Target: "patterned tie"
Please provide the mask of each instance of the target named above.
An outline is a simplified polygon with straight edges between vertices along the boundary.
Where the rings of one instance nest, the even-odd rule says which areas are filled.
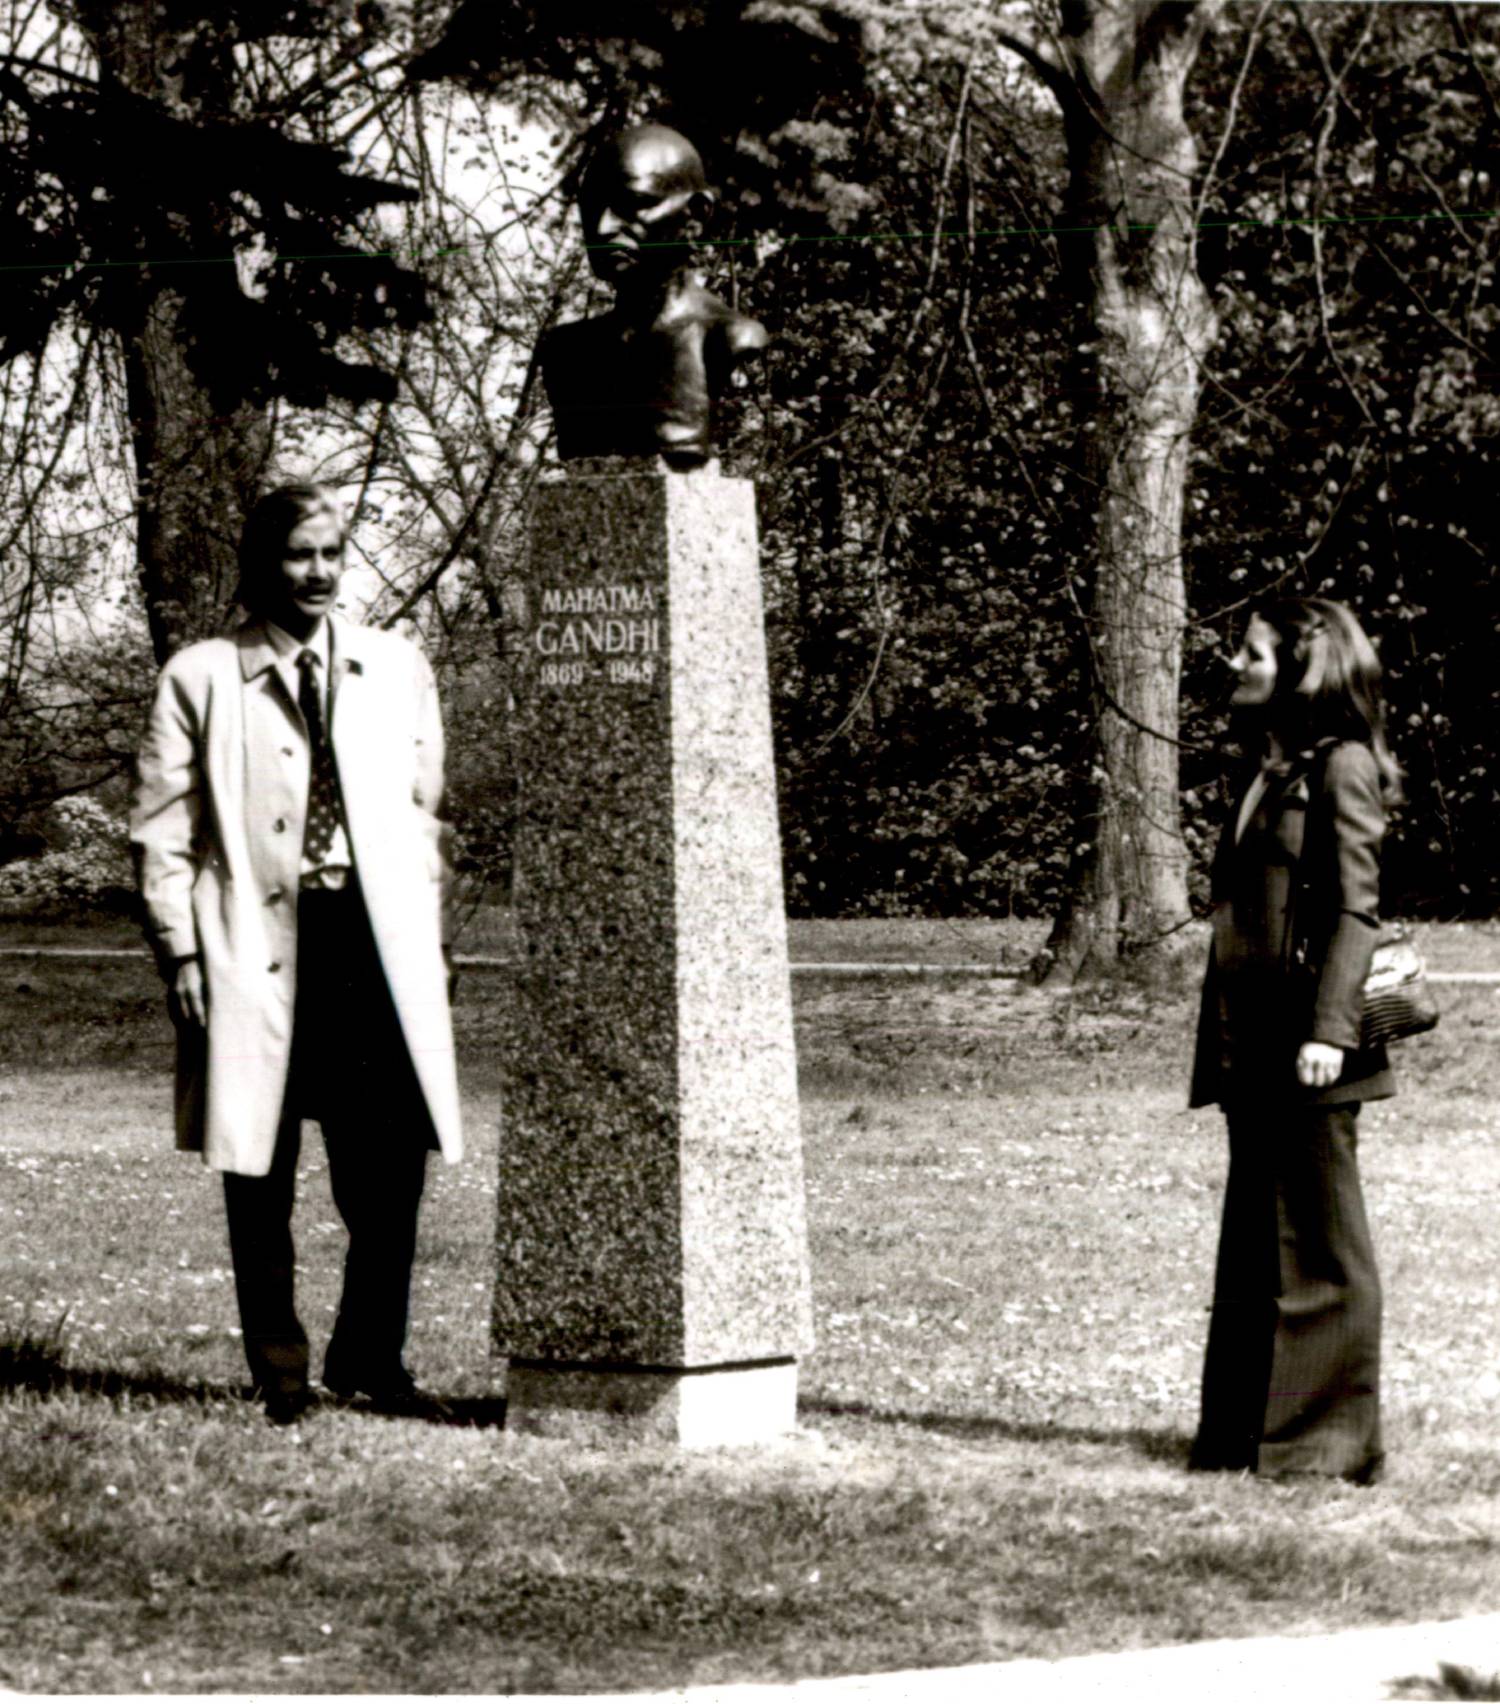
[[[302,649],[296,658],[300,676],[298,702],[307,726],[311,745],[311,777],[303,849],[303,862],[316,869],[323,865],[331,848],[340,817],[339,789],[333,755],[327,735],[316,669],[318,659],[309,649]]]

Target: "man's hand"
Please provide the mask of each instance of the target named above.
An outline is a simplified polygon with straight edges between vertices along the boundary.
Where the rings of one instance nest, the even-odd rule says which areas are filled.
[[[1343,1065],[1344,1049],[1316,1041],[1302,1043],[1297,1057],[1296,1070],[1299,1083],[1306,1087],[1324,1088],[1332,1085],[1340,1075]]]
[[[174,1015],[177,1020],[198,1028],[206,1028],[206,992],[201,962],[196,958],[187,958],[178,963],[171,992]]]

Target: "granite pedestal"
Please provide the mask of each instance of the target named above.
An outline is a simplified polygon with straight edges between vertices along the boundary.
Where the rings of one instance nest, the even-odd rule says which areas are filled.
[[[763,622],[752,486],[710,470],[679,474],[630,469],[568,478],[542,489],[536,509],[517,691],[519,809],[515,853],[516,915],[523,956],[507,1021],[501,1132],[495,1345],[508,1358],[507,1423],[526,1430],[710,1444],[768,1439],[795,1424],[796,1360],[811,1344],[804,1194]]]

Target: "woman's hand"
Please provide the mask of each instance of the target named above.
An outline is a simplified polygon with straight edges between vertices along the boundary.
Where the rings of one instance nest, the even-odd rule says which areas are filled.
[[[206,992],[201,962],[196,958],[187,958],[178,963],[172,989],[174,1009],[190,1025],[200,1028],[206,1027]]]
[[[1315,1041],[1302,1043],[1297,1057],[1296,1070],[1299,1083],[1306,1087],[1322,1088],[1332,1085],[1341,1073],[1345,1051],[1338,1047]]]

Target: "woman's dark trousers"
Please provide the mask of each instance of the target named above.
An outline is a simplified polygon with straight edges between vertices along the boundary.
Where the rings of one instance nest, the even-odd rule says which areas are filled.
[[[1313,1473],[1366,1481],[1377,1475],[1382,1458],[1378,1390],[1382,1295],[1358,1173],[1356,1124],[1359,1105],[1291,1106],[1244,1103],[1228,1109],[1230,1161],[1202,1391],[1202,1415],[1191,1463],[1200,1468],[1246,1468],[1270,1475]]]

